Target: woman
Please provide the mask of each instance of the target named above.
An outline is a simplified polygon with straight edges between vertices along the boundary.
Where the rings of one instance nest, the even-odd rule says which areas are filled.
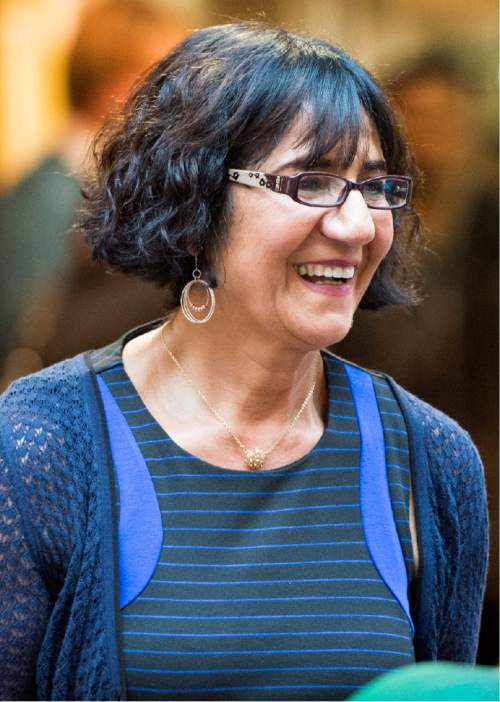
[[[325,351],[347,335],[358,305],[375,308],[412,301],[410,252],[418,240],[418,221],[410,206],[413,166],[385,96],[374,79],[355,60],[323,41],[295,36],[266,24],[242,24],[207,28],[191,35],[145,77],[131,98],[120,123],[100,138],[97,174],[86,190],[87,205],[82,224],[97,258],[166,287],[167,318],[134,331],[105,349],[82,355],[15,383],[2,399],[2,546],[6,568],[2,586],[2,692],[4,696],[78,699],[343,699],[380,672],[420,659],[474,660],[486,562],[485,499],[481,463],[467,435],[451,420],[407,393],[387,376],[357,368]]]

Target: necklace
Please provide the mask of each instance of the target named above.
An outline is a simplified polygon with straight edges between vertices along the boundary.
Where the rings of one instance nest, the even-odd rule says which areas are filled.
[[[232,430],[225,420],[211,404],[203,393],[194,383],[186,373],[182,365],[167,345],[164,335],[165,328],[170,321],[169,319],[163,327],[161,333],[161,338],[165,348],[169,356],[186,381],[193,389],[235,442],[242,451],[245,457],[246,467],[253,471],[262,469],[265,461],[267,457],[286,436],[291,432],[310,400],[314,392],[316,385],[316,379],[311,385],[299,409],[292,419],[283,433],[265,450],[258,448],[248,448]]]

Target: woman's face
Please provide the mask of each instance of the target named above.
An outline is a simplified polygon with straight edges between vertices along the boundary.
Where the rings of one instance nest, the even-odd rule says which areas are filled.
[[[231,184],[233,204],[227,245],[217,267],[218,288],[216,294],[219,314],[237,316],[248,334],[257,335],[270,342],[275,340],[295,349],[305,351],[335,344],[344,338],[351,327],[354,314],[377,268],[390,249],[393,239],[393,220],[391,211],[368,209],[359,191],[351,191],[343,205],[330,208],[310,207],[296,202],[286,195],[238,184]],[[374,129],[367,129],[367,136],[360,141],[355,159],[345,171],[335,165],[335,149],[326,154],[318,170],[329,171],[357,182],[386,172],[378,136]],[[301,134],[301,125],[298,121],[264,162],[259,165],[259,171],[273,174],[292,175],[307,169],[300,163],[307,151],[296,144]],[[317,274],[329,273],[323,267],[354,268],[354,275],[343,284]]]

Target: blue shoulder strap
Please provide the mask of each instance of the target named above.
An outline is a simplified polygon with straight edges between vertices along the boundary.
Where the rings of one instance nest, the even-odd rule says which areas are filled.
[[[407,573],[401,546],[394,519],[387,475],[384,434],[372,380],[369,373],[359,368],[345,363],[344,367],[350,382],[361,435],[360,476],[360,497],[363,528],[368,549],[379,574],[400,604],[407,616],[413,633],[414,630],[409,608]]]
[[[120,511],[118,531],[118,554],[120,589],[120,607],[123,608],[138,596],[147,585],[154,572],[160,555],[163,538],[161,515],[154,487],[148,469],[127,422],[103,379],[98,374],[97,379],[104,406],[120,497]]]

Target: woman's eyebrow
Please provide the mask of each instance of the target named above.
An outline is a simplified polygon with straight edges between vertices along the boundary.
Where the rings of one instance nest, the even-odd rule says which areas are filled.
[[[304,156],[302,156],[297,158],[280,164],[276,166],[273,170],[277,172],[288,169],[292,169],[301,171],[303,170],[307,170],[313,167],[313,161]],[[322,163],[314,163],[314,167],[319,167],[325,165]]]
[[[363,165],[363,172],[377,172],[382,171],[387,172],[387,162],[383,159],[378,159],[376,160],[367,160]]]
[[[296,169],[300,171],[304,170],[306,171],[313,168],[317,170],[326,170],[334,172],[344,169],[340,159],[330,158],[325,158],[314,162],[306,157],[300,157],[278,165],[274,170],[276,172],[287,169]],[[361,168],[362,172],[378,172],[387,170],[387,162],[383,159],[371,159],[364,162]]]

